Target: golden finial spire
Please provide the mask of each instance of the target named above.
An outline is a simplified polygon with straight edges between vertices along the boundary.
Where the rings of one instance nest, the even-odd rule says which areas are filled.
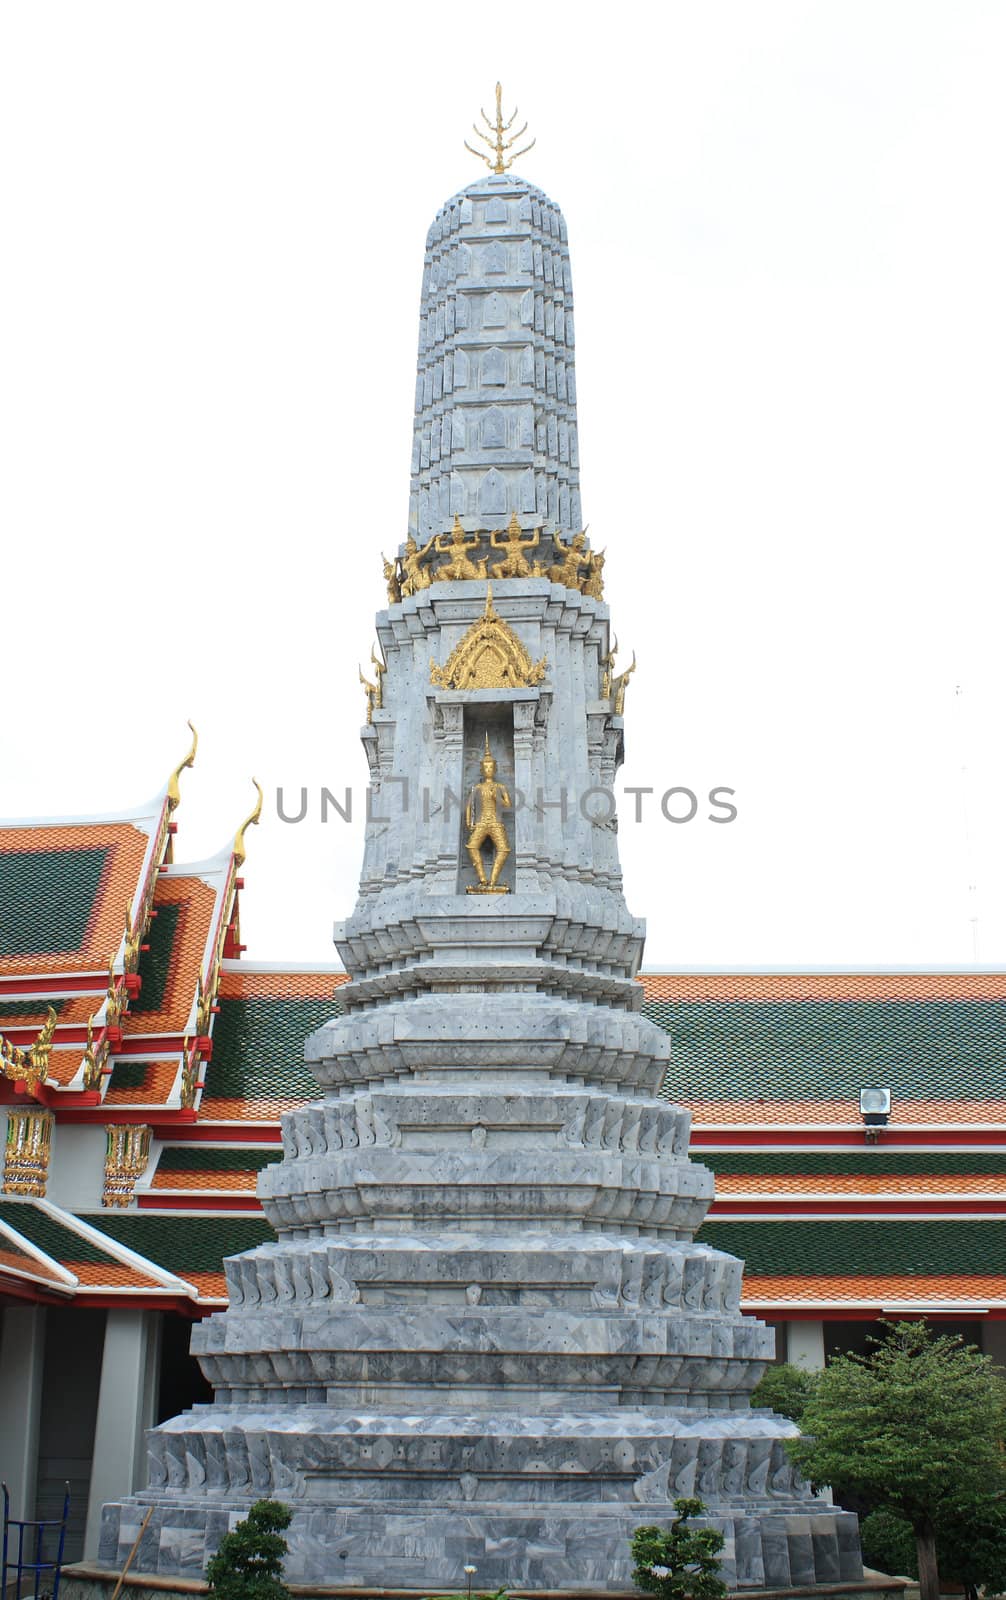
[[[502,88],[498,82],[495,91],[496,99],[496,115],[494,124],[480,107],[480,113],[490,133],[484,132],[477,123],[473,123],[473,132],[488,145],[492,155],[487,155],[482,151],[473,147],[465,140],[465,146],[472,154],[485,161],[490,170],[501,175],[512,165],[514,160],[526,153],[535,146],[535,139],[505,160],[506,155],[527,131],[527,122],[509,139],[505,138],[516,120],[518,113],[516,106],[509,120],[504,122],[501,106]]]

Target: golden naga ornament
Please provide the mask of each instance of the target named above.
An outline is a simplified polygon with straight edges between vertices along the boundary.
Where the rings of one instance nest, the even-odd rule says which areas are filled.
[[[495,174],[503,174],[518,158],[532,149],[536,142],[534,138],[522,149],[516,151],[507,159],[508,153],[527,131],[527,122],[509,138],[505,137],[510,131],[519,114],[516,106],[508,121],[504,121],[502,111],[502,85],[498,81],[495,88],[496,114],[494,123],[480,107],[480,114],[489,132],[485,132],[474,122],[472,131],[489,147],[490,155],[464,141],[467,150],[485,163]]]
[[[532,687],[542,683],[547,663],[545,656],[535,663],[518,637],[495,611],[490,583],[483,614],[471,627],[453,651],[443,667],[430,660],[430,682],[441,689],[467,690]]]
[[[636,669],[636,657],[634,651],[631,664],[623,673],[611,677],[608,697],[612,702],[614,715],[622,716],[624,712],[625,693],[629,679]]]
[[[29,1092],[33,1092],[47,1078],[49,1061],[57,1020],[56,1010],[49,1005],[46,1021],[33,1042],[26,1050],[0,1035],[0,1075],[14,1082],[24,1082]]]
[[[382,652],[382,660],[377,658],[372,647],[371,660],[375,670],[376,683],[370,681],[363,675],[362,668],[358,668],[360,683],[365,689],[367,704],[367,724],[372,724],[374,711],[383,709],[383,677],[387,670],[387,664]]]
[[[84,1088],[92,1091],[99,1088],[109,1053],[109,1045],[107,1034],[103,1037],[99,1045],[95,1048],[93,1035],[94,1027],[94,1017],[90,1016],[87,1022],[87,1036],[82,1065],[83,1069],[82,1079]]]
[[[459,517],[455,516],[452,530],[437,537],[436,546],[439,553],[448,555],[450,559],[436,570],[433,581],[460,581],[485,579],[487,560],[473,561],[469,558],[469,552],[478,549],[481,543],[481,534],[476,531],[469,535],[464,532]]]
[[[187,1110],[194,1110],[197,1092],[200,1088],[199,1071],[200,1060],[198,1049],[187,1034],[183,1039],[182,1054],[182,1068],[179,1086],[180,1107]]]
[[[612,641],[609,652],[600,658],[600,663],[602,670],[600,692],[600,697],[603,701],[611,698],[612,675],[618,650],[617,636]]]
[[[480,781],[472,787],[467,800],[465,819],[470,832],[466,846],[479,882],[467,888],[467,894],[508,893],[508,886],[498,884],[499,876],[511,849],[500,813],[501,808],[512,808],[512,802],[506,787],[496,780],[497,763],[491,752],[487,732],[483,756],[480,763]],[[482,853],[486,842],[492,845],[494,854],[490,876],[487,880]]]
[[[490,538],[492,548],[505,550],[505,558],[493,565],[493,577],[499,579],[537,577],[542,575],[541,565],[528,563],[526,552],[537,547],[540,541],[540,529],[532,529],[526,536],[522,531],[517,515],[513,512],[506,530],[495,529]]]

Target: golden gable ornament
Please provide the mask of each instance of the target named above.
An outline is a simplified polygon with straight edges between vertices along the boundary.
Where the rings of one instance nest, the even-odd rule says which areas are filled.
[[[489,583],[484,613],[471,627],[453,651],[443,667],[430,660],[430,682],[438,688],[462,690],[516,688],[537,686],[543,680],[548,658],[533,663],[527,650],[514,632],[497,614],[493,605],[491,584]]]

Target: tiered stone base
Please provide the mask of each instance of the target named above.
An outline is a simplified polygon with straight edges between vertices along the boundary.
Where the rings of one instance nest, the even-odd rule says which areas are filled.
[[[856,1518],[812,1497],[790,1468],[781,1442],[794,1426],[767,1413],[624,1411],[617,1416],[497,1417],[428,1414],[396,1422],[319,1407],[288,1406],[268,1413],[245,1407],[201,1407],[152,1434],[154,1455],[151,1490],[106,1510],[99,1559],[108,1568],[123,1565],[149,1503],[156,1506],[135,1561],[139,1571],[199,1576],[223,1533],[261,1496],[279,1497],[294,1510],[286,1575],[291,1582],[410,1588],[428,1591],[465,1588],[464,1566],[476,1566],[478,1588],[576,1589],[585,1585],[631,1588],[630,1536],[640,1524],[671,1522],[675,1497],[698,1494],[707,1502],[709,1523],[724,1533],[723,1576],[732,1588],[854,1582],[862,1577]]]

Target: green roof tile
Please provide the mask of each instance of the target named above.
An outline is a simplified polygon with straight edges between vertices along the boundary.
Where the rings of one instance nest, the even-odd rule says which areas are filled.
[[[200,1145],[180,1147],[174,1146],[163,1149],[157,1168],[157,1172],[260,1172],[267,1166],[282,1160],[283,1152],[279,1146],[267,1149],[243,1147],[222,1149]]]
[[[95,1213],[83,1219],[110,1237],[168,1271],[183,1277],[189,1272],[220,1272],[225,1257],[239,1254],[275,1238],[275,1234],[263,1217],[205,1217]]]
[[[851,1221],[830,1219],[826,1221],[707,1221],[697,1235],[698,1241],[744,1259],[748,1274],[822,1276],[987,1274],[1006,1273],[1006,1231],[1001,1220],[901,1220]]]
[[[0,853],[0,956],[7,957],[77,951],[82,946],[108,852],[107,846],[72,850],[47,850]]]
[[[91,1243],[47,1213],[31,1205],[7,1200],[0,1200],[0,1220],[18,1232],[31,1244],[55,1260],[63,1262],[100,1263],[115,1262],[115,1258],[99,1247]]]
[[[30,1000],[0,1001],[0,1021],[29,1017],[44,1016],[51,1005],[58,1017],[68,1002],[65,997],[52,998],[48,996],[41,996]]]
[[[304,1061],[304,1044],[309,1035],[342,1011],[336,998],[252,998],[222,998],[213,1031],[213,1057],[205,1072],[204,1099],[302,1098],[306,1100],[317,1098],[320,1090]]]
[[[175,902],[158,906],[156,916],[151,921],[144,941],[149,948],[140,954],[137,972],[141,980],[140,994],[130,1005],[130,1015],[156,1012],[162,1009],[181,906]]]
[[[1006,1153],[978,1152],[934,1153],[908,1150],[895,1152],[879,1149],[874,1152],[811,1152],[796,1150],[785,1152],[727,1152],[692,1150],[692,1159],[718,1174],[762,1176],[853,1176],[974,1175],[1006,1175]]]
[[[863,1085],[879,1083],[891,1090],[896,1109],[898,1098],[917,1100],[1001,1099],[1006,1081],[1006,1002],[990,1000],[687,1001],[646,1001],[642,1011],[668,1031],[672,1054],[662,1093],[687,1103],[702,1100],[749,1101],[857,1099]]]
[[[131,1059],[121,1059],[115,1062],[109,1082],[109,1092],[116,1090],[144,1090],[147,1086],[147,1078],[153,1066],[153,1062]]]

